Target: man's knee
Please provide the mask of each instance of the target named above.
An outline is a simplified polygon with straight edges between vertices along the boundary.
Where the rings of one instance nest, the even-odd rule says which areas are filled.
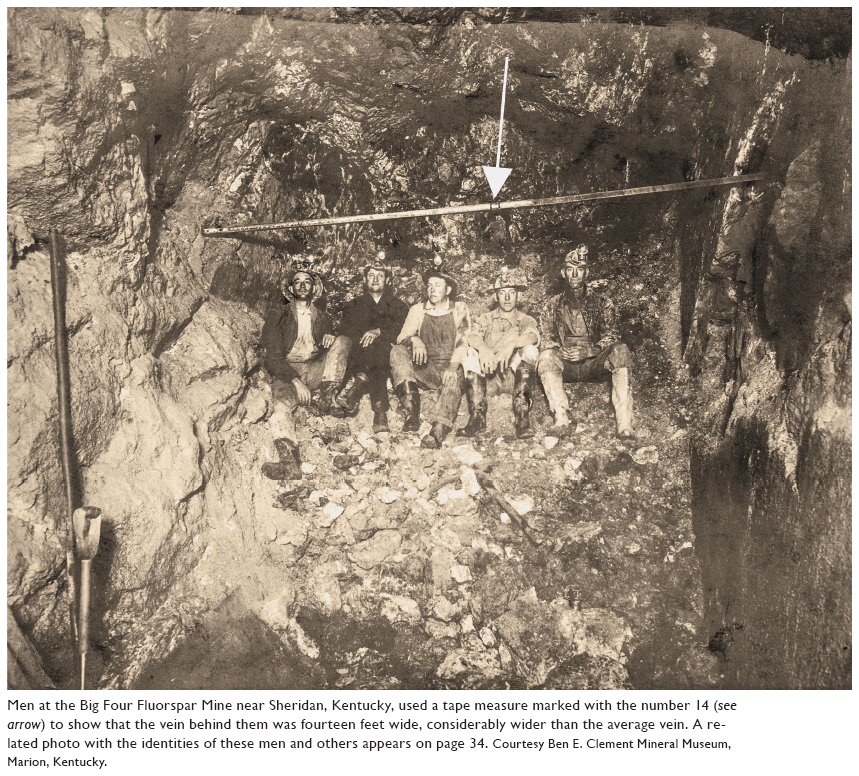
[[[610,351],[605,361],[609,365],[610,371],[615,371],[624,368],[630,368],[632,365],[632,358],[628,346],[623,343],[614,343],[608,347]]]
[[[348,354],[351,348],[351,339],[344,335],[338,335],[334,340],[334,341],[329,349],[329,353],[344,353]]]
[[[537,363],[539,356],[539,351],[536,345],[531,344],[526,346],[521,349],[521,354],[523,362],[533,366]]]
[[[411,354],[407,348],[402,345],[395,345],[391,348],[390,357],[390,364],[392,369],[396,366],[411,363]]]
[[[554,374],[563,374],[563,364],[562,364],[556,348],[550,348],[540,352],[537,361],[537,370],[539,375]]]

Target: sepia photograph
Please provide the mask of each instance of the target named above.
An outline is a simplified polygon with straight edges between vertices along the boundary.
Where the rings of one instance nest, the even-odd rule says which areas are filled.
[[[7,690],[645,690],[852,690],[852,8],[18,7],[7,12]]]

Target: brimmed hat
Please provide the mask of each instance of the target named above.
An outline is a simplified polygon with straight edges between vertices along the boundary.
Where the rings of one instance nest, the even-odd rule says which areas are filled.
[[[571,251],[565,256],[564,263],[564,269],[571,266],[580,266],[587,265],[588,248],[583,242],[575,249]]]
[[[509,271],[507,266],[501,268],[501,273],[496,279],[494,285],[489,288],[493,292],[503,288],[513,288],[519,291],[525,291],[528,287],[527,279],[524,273],[520,270]]]
[[[361,270],[365,278],[370,269],[385,272],[387,278],[392,278],[392,270],[386,259],[386,255],[384,251],[380,249],[376,254]]]
[[[291,286],[296,275],[300,272],[305,272],[312,277],[314,281],[319,277],[319,273],[315,271],[313,264],[313,256],[303,256],[297,257],[293,260],[292,265],[286,272],[284,279],[287,285]]]
[[[422,277],[425,286],[431,277],[437,277],[443,279],[451,289],[449,299],[455,299],[458,291],[458,281],[444,269],[442,258],[436,254],[431,265],[423,272]]]
[[[319,295],[315,293],[322,288],[322,280],[320,275],[315,269],[312,255],[294,259],[292,265],[285,275],[284,279],[287,285],[291,287],[295,277],[300,271],[310,275],[314,282],[314,295]]]

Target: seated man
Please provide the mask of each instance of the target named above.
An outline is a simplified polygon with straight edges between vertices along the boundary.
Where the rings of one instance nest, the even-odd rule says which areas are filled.
[[[283,296],[282,303],[267,314],[260,341],[264,349],[264,365],[273,377],[272,389],[274,409],[269,422],[281,462],[263,464],[262,473],[271,480],[301,479],[300,464],[293,415],[296,405],[310,405],[313,391],[317,391],[316,408],[323,414],[330,412],[337,391],[344,377],[350,343],[347,337],[335,337],[330,320],[311,302],[316,290],[322,283],[310,272],[310,262],[299,262],[286,276],[285,282],[293,297],[292,304]]]
[[[587,290],[588,267],[586,246],[582,244],[566,255],[562,275],[567,283],[564,292],[548,300],[540,321],[540,332],[545,348],[540,353],[537,367],[552,411],[555,416],[555,431],[570,425],[567,411],[569,404],[562,382],[598,382],[612,377],[612,400],[615,409],[618,437],[632,438],[632,401],[629,382],[629,369],[632,363],[631,355],[626,345],[620,343],[614,306],[609,297]]]
[[[350,301],[344,308],[339,334],[349,338],[351,345],[349,368],[354,374],[353,379],[336,400],[350,414],[356,411],[361,397],[366,390],[369,394],[373,413],[373,433],[389,431],[387,416],[389,406],[387,384],[390,373],[390,353],[407,315],[408,305],[396,296],[390,287],[391,273],[385,262],[385,254],[380,251],[373,261],[363,268],[364,290],[362,295]]]
[[[404,432],[416,432],[420,425],[420,397],[418,386],[441,391],[430,419],[433,423],[431,431],[422,441],[422,447],[434,449],[440,447],[451,428],[459,408],[465,381],[462,363],[466,356],[470,326],[470,316],[466,304],[455,300],[458,282],[441,268],[441,259],[436,255],[433,267],[423,274],[428,299],[412,306],[391,353],[392,380],[405,417]]]
[[[539,334],[536,320],[518,309],[519,296],[528,286],[522,273],[508,271],[504,266],[493,287],[497,308],[478,317],[472,328],[469,339],[470,347],[465,365],[466,379],[466,393],[471,417],[468,424],[456,432],[458,436],[471,437],[486,430],[487,397],[503,393],[513,394],[516,438],[533,438],[529,415],[531,403],[532,377],[538,355]]]

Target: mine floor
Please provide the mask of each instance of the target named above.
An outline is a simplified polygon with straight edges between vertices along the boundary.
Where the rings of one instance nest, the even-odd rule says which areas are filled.
[[[280,639],[237,600],[203,620],[168,658],[144,672],[139,688],[580,688],[691,689],[717,686],[722,657],[708,649],[709,635],[702,631],[702,594],[691,519],[687,423],[693,398],[682,366],[671,362],[663,342],[660,299],[630,277],[618,301],[622,328],[634,354],[635,441],[617,440],[609,384],[569,385],[572,424],[568,433],[554,437],[545,397],[539,389],[532,416],[538,434],[531,441],[514,438],[510,396],[490,398],[487,432],[474,440],[449,437],[441,450],[423,450],[418,436],[402,434],[396,399],[392,395],[391,434],[370,435],[372,414],[365,398],[356,417],[340,420],[297,410],[299,440],[306,473],[302,481],[279,484],[273,504],[292,518],[304,516],[312,528],[299,550],[277,526],[260,526],[257,533],[266,542],[264,563],[298,584],[288,625],[273,623]],[[523,515],[537,543],[530,542],[476,480],[480,469]],[[241,429],[226,442],[238,454],[256,441]],[[468,421],[464,399],[457,426]]]

